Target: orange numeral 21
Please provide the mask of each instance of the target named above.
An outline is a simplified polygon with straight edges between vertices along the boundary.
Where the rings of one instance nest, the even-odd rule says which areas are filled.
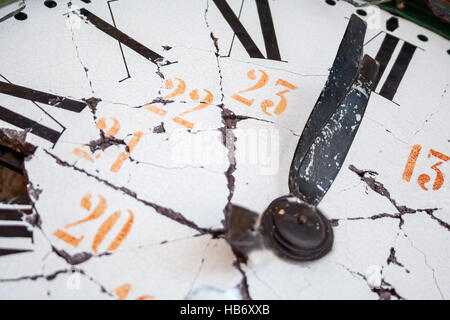
[[[428,158],[433,156],[441,160],[430,167],[436,172],[436,177],[433,184],[432,189],[435,190],[439,190],[442,186],[444,182],[444,176],[442,172],[438,167],[450,159],[450,157],[443,154],[435,150],[431,149],[428,154]],[[413,146],[413,147],[408,158],[403,174],[402,178],[406,181],[410,181],[415,168],[416,162],[423,146],[417,144]],[[429,175],[425,174],[418,175],[418,183],[420,187],[424,190],[428,191],[428,187],[426,185],[431,179]]]
[[[142,132],[135,132],[127,145],[128,152],[122,152],[117,158],[110,168],[110,171],[116,173],[119,171],[122,166],[124,161],[128,158],[131,152],[136,146],[140,139],[142,138],[143,134]],[[116,118],[112,117],[113,123],[111,127],[105,134],[106,137],[115,137],[120,129],[120,123]],[[84,159],[94,163],[91,153],[90,153],[79,148],[75,148],[72,153],[77,156]],[[96,127],[101,130],[105,130],[107,126],[105,118],[102,118],[97,121]],[[96,159],[100,159],[101,153],[96,154]]]
[[[213,101],[213,95],[208,89],[203,89],[205,92],[205,97],[200,100],[200,96],[197,89],[193,89],[189,94],[191,100],[195,101],[199,101],[199,104],[193,108],[183,112],[177,116],[175,116],[172,120],[176,123],[180,124],[186,128],[191,129],[195,126],[195,122],[191,122],[185,119],[184,120],[184,116],[190,113],[204,109],[208,107]],[[185,93],[186,89],[186,85],[185,81],[179,78],[175,78],[178,82],[178,86],[174,88],[173,79],[167,79],[165,83],[166,89],[175,89],[169,94],[165,96],[164,95],[164,99],[171,99],[175,97],[179,96]],[[165,116],[167,113],[167,111],[159,107],[154,106],[150,104],[143,106],[148,110],[160,116]]]
[[[92,250],[96,255],[99,247],[104,239],[116,223],[121,215],[121,211],[117,211],[107,218],[99,228],[94,238],[92,245]],[[107,208],[107,200],[99,194],[99,201],[97,205],[90,213],[87,217],[72,223],[66,225],[64,229],[68,229],[76,226],[99,218],[103,215]],[[115,251],[125,239],[131,230],[134,220],[134,215],[131,210],[127,210],[129,217],[127,221],[117,235],[106,249],[108,251]],[[84,239],[84,235],[77,238],[64,230],[58,229],[52,234],[61,240],[75,247]],[[81,207],[90,212],[92,205],[91,198],[91,194],[86,194],[81,200]]]
[[[261,74],[260,78],[257,80],[256,84],[246,89],[240,91],[232,96],[232,98],[248,106],[252,106],[255,100],[253,99],[248,99],[240,94],[245,93],[257,90],[265,86],[269,82],[269,77],[266,72],[262,70],[258,70]],[[278,79],[275,84],[275,86],[281,85],[288,89],[277,92],[276,95],[280,97],[280,100],[275,108],[273,112],[275,115],[279,115],[284,112],[287,106],[287,100],[284,95],[292,90],[298,89],[296,88],[298,87],[282,79]],[[274,102],[270,99],[266,99],[261,102],[260,106],[263,112],[264,113],[269,116],[273,116],[267,109],[274,106]],[[247,74],[247,77],[252,80],[256,80],[255,70],[251,69]]]

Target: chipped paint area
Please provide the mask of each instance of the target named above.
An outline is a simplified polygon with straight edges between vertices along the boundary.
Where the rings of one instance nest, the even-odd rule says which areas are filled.
[[[394,63],[392,59],[371,95],[366,109],[338,110],[315,141],[328,141],[340,130],[357,133],[348,153],[330,157],[323,151],[323,161],[341,170],[334,180],[326,179],[315,186],[325,194],[318,207],[331,221],[335,238],[332,251],[318,261],[298,263],[284,261],[267,249],[252,251],[246,258],[232,250],[225,239],[224,219],[229,216],[231,203],[261,213],[278,197],[289,194],[288,177],[292,158],[307,120],[327,80],[328,73],[354,7],[343,0],[332,6],[318,0],[298,1],[269,1],[281,58],[267,59],[255,1],[245,1],[240,19],[265,58],[253,58],[232,31],[214,1],[145,1],[93,1],[89,4],[76,0],[48,8],[38,1],[27,1],[26,20],[9,19],[0,23],[1,52],[0,80],[6,89],[16,85],[59,98],[44,103],[11,94],[0,93],[0,106],[34,122],[26,126],[12,119],[0,120],[0,144],[21,153],[25,157],[24,172],[30,200],[16,199],[0,202],[0,299],[372,299],[448,299],[450,295],[449,255],[450,189],[449,75],[442,66],[448,65],[448,41],[399,17],[399,28],[392,34],[401,40],[392,55],[397,56],[404,40],[417,48],[392,100],[381,92]],[[375,58],[383,41],[385,21],[392,16],[380,11],[381,29],[367,29],[364,52]],[[313,175],[320,148],[313,144],[303,180],[318,181]],[[351,89],[359,98],[368,97],[367,87],[357,81]],[[61,108],[68,101],[77,102],[81,112]],[[231,9],[238,14],[242,1],[228,0]],[[350,115],[359,126],[347,127],[343,121]],[[429,40],[421,43],[416,35],[425,34]]]

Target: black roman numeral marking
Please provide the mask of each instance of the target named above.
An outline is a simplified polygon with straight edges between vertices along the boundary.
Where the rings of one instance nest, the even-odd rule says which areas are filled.
[[[33,235],[33,232],[29,230],[24,224],[18,225],[5,224],[1,224],[2,221],[15,221],[22,222],[22,218],[24,214],[30,214],[32,209],[20,209],[0,208],[0,238],[27,238],[32,239]],[[22,248],[8,248],[0,247],[0,256],[3,256],[12,254],[32,251],[33,250]]]
[[[6,82],[0,81],[0,93],[1,93],[28,100],[34,103],[39,109],[40,107],[35,103],[38,102],[73,112],[80,113],[87,105],[86,103],[47,93]],[[10,110],[0,105],[0,119],[17,127],[23,129],[31,129],[30,132],[54,144],[55,144],[66,128],[49,115],[52,119],[58,123],[64,129],[60,132],[40,124],[35,121]]]
[[[8,255],[13,254],[21,253],[25,252],[29,252],[33,250],[23,249],[14,249],[0,248],[0,256]]]
[[[10,225],[12,226],[7,225],[5,226],[1,226],[0,231],[0,237],[26,237],[31,238],[32,236],[32,232],[28,230],[26,226],[20,226]]]
[[[145,58],[156,64],[160,62],[164,61],[164,57],[163,57],[135,40],[116,28],[89,11],[85,8],[81,8],[79,12],[88,21],[92,24],[98,29],[102,31],[108,35],[131,49]]]
[[[31,133],[40,137],[54,144],[58,141],[59,138],[62,133],[52,129],[40,124],[33,120],[0,106],[0,119],[17,127],[23,129],[31,129],[30,131]]]
[[[400,84],[403,77],[404,76],[417,47],[407,42],[404,42],[397,57],[384,83],[378,93],[382,96],[392,101]],[[379,73],[375,81],[374,87],[376,89],[382,76],[385,71],[388,64],[392,57],[394,51],[399,42],[400,39],[389,34],[386,34],[375,58],[380,64]]]
[[[86,103],[47,93],[35,90],[17,85],[10,83],[0,81],[0,93],[2,93],[31,101],[43,103],[52,106],[70,111],[79,113],[86,107]]]
[[[256,2],[258,13],[264,40],[267,58],[265,58],[251,37],[229,5],[226,0],[213,0],[215,4],[232,29],[234,33],[242,44],[250,57],[255,58],[266,59],[281,61],[281,58],[271,12],[269,5],[268,0],[255,0]]]
[[[7,221],[22,221],[22,218],[23,214],[31,214],[31,209],[14,209],[4,208],[0,208],[0,220]]]
[[[121,82],[130,78],[132,78],[131,77],[127,63],[123,50],[122,45],[120,41],[118,41],[119,46],[123,61],[127,75],[124,79],[118,81]],[[117,28],[114,17],[111,7],[110,3],[112,2],[119,1],[117,0],[108,0],[107,3],[111,16],[112,21],[114,26],[115,27]]]
[[[23,168],[24,156],[21,154],[11,149],[4,146],[0,145],[0,165],[10,169],[20,174],[23,174]],[[2,219],[2,215],[0,211],[0,220]],[[0,112],[2,112],[1,108]]]

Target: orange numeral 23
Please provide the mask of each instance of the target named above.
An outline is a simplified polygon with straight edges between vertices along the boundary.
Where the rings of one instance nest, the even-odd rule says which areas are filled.
[[[261,70],[257,70],[261,73],[260,77],[254,85],[246,89],[240,91],[232,96],[233,99],[248,106],[252,106],[255,100],[253,99],[248,99],[241,95],[240,94],[260,89],[266,85],[269,81],[269,77],[265,71]],[[298,87],[282,79],[278,79],[275,84],[275,87],[279,85],[283,86],[288,89],[277,92],[276,95],[280,97],[280,100],[275,108],[273,112],[275,115],[279,115],[284,112],[287,106],[287,100],[284,95],[292,90],[298,89],[296,88]],[[274,102],[270,99],[266,99],[261,102],[260,106],[263,113],[269,116],[273,116],[267,109],[274,106]],[[247,77],[252,80],[256,80],[255,70],[252,69],[247,73]]]

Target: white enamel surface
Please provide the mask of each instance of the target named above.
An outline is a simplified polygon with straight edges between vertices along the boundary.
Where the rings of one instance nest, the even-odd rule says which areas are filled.
[[[0,247],[20,247],[32,249],[29,253],[0,256],[0,299],[118,299],[117,288],[128,284],[131,290],[122,298],[187,299],[246,299],[246,290],[252,299],[376,299],[387,296],[389,290],[406,299],[446,299],[450,297],[449,255],[450,189],[450,160],[439,165],[445,181],[438,190],[431,190],[436,173],[430,167],[441,160],[428,155],[430,148],[450,157],[449,41],[401,18],[393,35],[401,39],[376,91],[384,82],[403,41],[407,41],[418,47],[392,102],[373,92],[358,132],[341,170],[319,207],[333,223],[334,243],[332,251],[320,260],[306,263],[285,262],[268,250],[251,252],[247,264],[234,265],[236,258],[225,240],[208,234],[223,227],[224,209],[230,196],[233,203],[262,214],[273,199],[288,194],[288,176],[290,163],[301,133],[323,87],[350,17],[356,8],[341,0],[333,7],[320,0],[269,1],[281,55],[283,61],[250,58],[237,37],[228,58],[233,32],[212,1],[202,0],[181,1],[137,0],[112,2],[111,7],[118,28],[173,63],[159,67],[123,45],[123,49],[131,77],[121,82],[127,76],[118,42],[83,20],[67,25],[67,4],[62,0],[51,10],[38,1],[27,1],[27,21],[12,18],[0,23],[0,75],[15,84],[79,100],[94,97],[101,99],[94,112],[87,106],[80,114],[40,104],[41,110],[26,100],[0,93],[0,105],[56,130],[62,129],[46,112],[67,128],[54,147],[44,139],[28,133],[26,140],[39,148],[24,164],[31,187],[42,192],[31,200],[41,221],[40,226],[28,225],[33,231],[33,242],[18,238],[0,239]],[[265,51],[255,3],[246,0],[240,19],[264,55]],[[114,137],[125,141],[94,152],[86,145],[102,137],[97,125],[102,118],[106,124],[105,133],[118,120],[120,128]],[[384,35],[385,22],[392,15],[380,11],[380,28],[367,29],[364,52],[375,57]],[[263,113],[261,103],[269,98],[276,105],[280,99],[277,93],[287,88],[276,84],[279,78],[297,87],[286,93],[287,109],[279,115]],[[72,9],[84,7],[107,22],[112,23],[106,0],[88,4],[75,0]],[[184,115],[184,119],[195,124],[190,131],[171,119],[199,105],[207,89],[212,95],[212,102],[207,108]],[[412,147],[418,144],[422,146],[410,183],[401,178]],[[389,197],[373,190],[350,168],[377,172],[371,177],[389,191]],[[100,195],[108,205],[100,218],[71,227],[66,225],[87,217],[98,203]],[[92,244],[106,220],[119,210],[121,215],[94,251]],[[176,78],[185,80],[186,90],[166,104],[154,100],[168,96],[175,89],[167,88],[165,80],[172,79],[175,88],[179,82]],[[142,136],[116,173],[110,169],[137,133]],[[252,69],[258,79],[263,70],[269,77],[267,85],[257,90],[239,93],[256,83],[246,75]],[[132,211],[134,219],[129,232],[117,248],[107,251],[129,218],[128,209]],[[76,247],[55,236],[55,230],[63,230],[77,238],[85,236]],[[225,126],[223,110],[245,117],[234,128]],[[225,172],[230,168],[230,154],[236,163],[232,193]],[[417,181],[419,175],[427,173],[431,179],[428,191],[422,190]],[[231,97],[236,94],[255,101],[249,107]],[[90,194],[91,209],[83,209],[80,200]],[[235,13],[239,12],[241,1],[227,0]],[[150,102],[166,115],[157,115],[146,108]],[[397,216],[402,205],[414,212]],[[231,139],[231,144],[222,144],[223,132]],[[182,214],[185,223],[172,219],[176,213]],[[76,148],[85,152],[87,159],[73,153]],[[418,41],[417,34],[427,35],[428,42]],[[17,128],[0,120],[0,128]],[[72,267],[75,258],[83,255],[87,257]],[[217,39],[218,52],[210,34]],[[197,88],[199,97],[189,94]],[[162,122],[165,132],[157,133]]]

